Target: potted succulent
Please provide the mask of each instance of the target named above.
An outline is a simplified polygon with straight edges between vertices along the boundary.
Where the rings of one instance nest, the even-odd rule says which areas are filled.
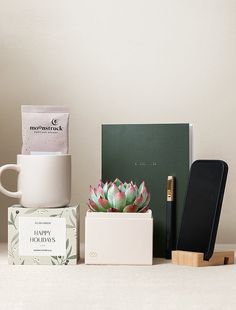
[[[90,197],[88,201],[88,209],[85,222],[85,264],[124,264],[147,265],[152,264],[153,223],[152,214],[149,208],[150,196],[143,181],[139,187],[131,181],[130,183],[122,183],[118,178],[113,182],[108,182],[104,183],[100,182],[97,188],[90,187]]]

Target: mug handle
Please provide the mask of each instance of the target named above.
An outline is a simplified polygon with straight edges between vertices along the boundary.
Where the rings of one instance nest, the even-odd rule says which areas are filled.
[[[21,198],[22,194],[21,191],[13,192],[6,190],[3,186],[1,180],[1,178],[3,171],[8,170],[14,170],[18,172],[20,172],[20,166],[16,164],[8,164],[1,167],[0,168],[0,192],[1,192],[7,196],[15,198]]]

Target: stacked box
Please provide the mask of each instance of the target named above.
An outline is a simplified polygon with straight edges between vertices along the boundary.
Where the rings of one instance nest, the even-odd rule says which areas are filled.
[[[35,265],[76,265],[79,259],[79,206],[69,206],[61,208],[25,208],[20,205],[14,205],[8,208],[8,260],[9,264],[18,265],[34,264]]]

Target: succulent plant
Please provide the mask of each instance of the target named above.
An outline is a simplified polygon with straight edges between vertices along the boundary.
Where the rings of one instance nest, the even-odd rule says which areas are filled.
[[[122,183],[118,178],[113,182],[106,182],[105,184],[100,181],[97,188],[90,187],[90,198],[88,201],[88,206],[91,211],[96,212],[138,212],[142,213],[147,211],[149,209],[150,195],[147,191],[144,181],[138,186],[131,181],[130,183]]]

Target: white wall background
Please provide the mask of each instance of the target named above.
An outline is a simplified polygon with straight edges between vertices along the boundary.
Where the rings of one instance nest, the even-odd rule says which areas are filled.
[[[0,164],[16,161],[16,154],[20,152],[21,138],[20,108],[21,104],[45,104],[68,105],[71,112],[71,152],[73,156],[73,202],[80,201],[82,208],[82,239],[84,238],[83,227],[89,184],[96,185],[100,175],[100,124],[105,123],[148,123],[171,122],[191,122],[194,126],[194,158],[221,158],[228,162],[230,169],[218,236],[218,242],[236,242],[236,212],[235,199],[236,169],[235,142],[236,124],[235,120],[236,78],[236,1],[232,0],[57,0],[34,1],[30,0],[0,0]],[[7,241],[7,207],[15,201],[0,194],[0,240]],[[15,174],[4,178],[4,183],[11,189],[15,188]]]

